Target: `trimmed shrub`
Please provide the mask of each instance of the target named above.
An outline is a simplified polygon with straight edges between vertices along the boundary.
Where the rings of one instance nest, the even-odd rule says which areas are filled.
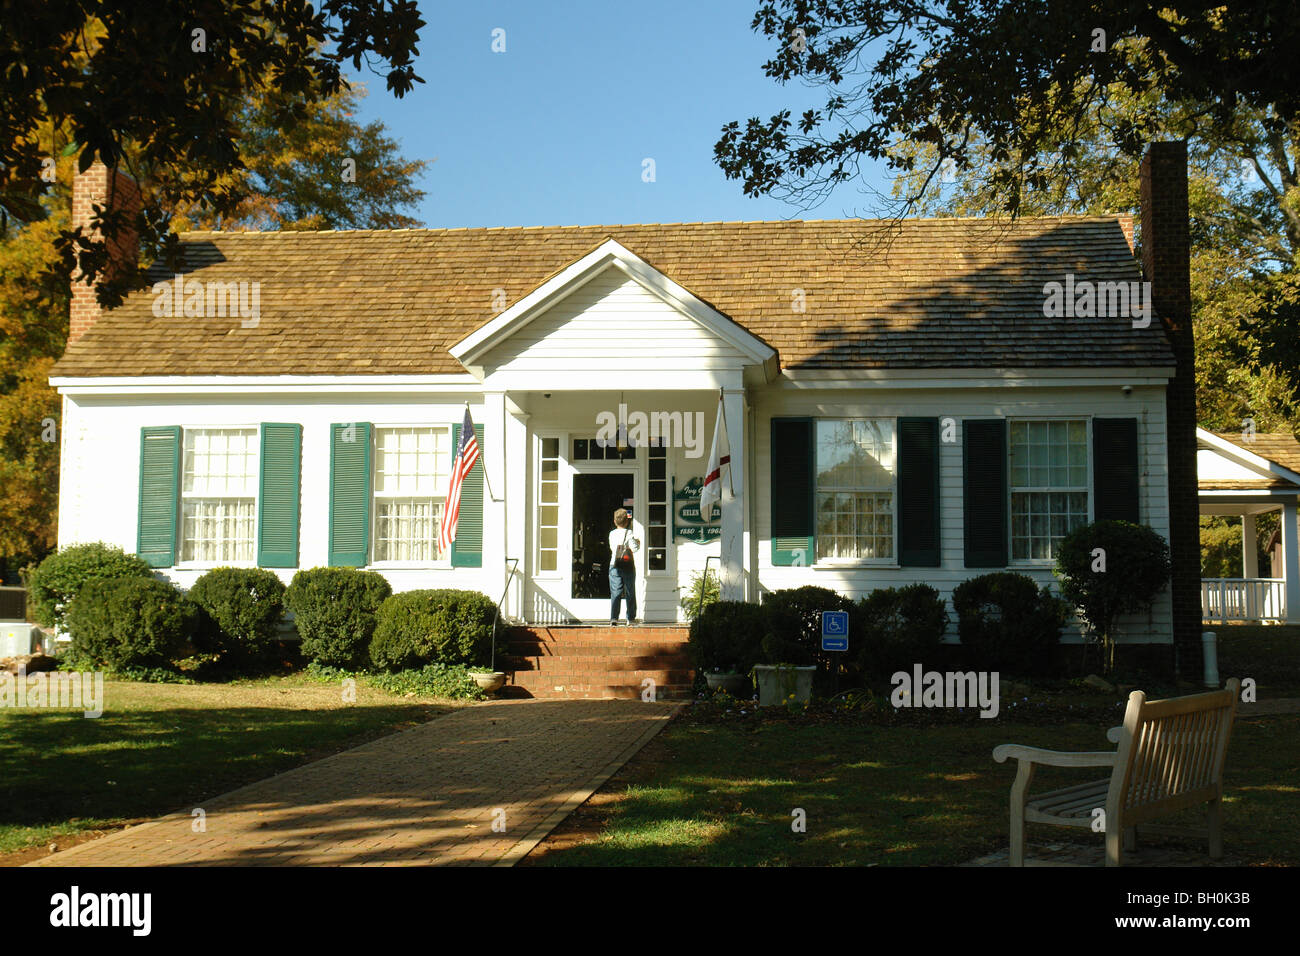
[[[105,665],[113,669],[166,667],[179,657],[194,627],[197,611],[191,602],[170,583],[150,578],[124,578],[91,581],[81,588],[68,609],[66,618],[73,642],[72,653],[80,660],[97,666]]]
[[[958,618],[959,638],[969,653],[968,663],[982,668],[1002,670],[1024,676],[1048,675],[1054,670],[1059,654],[1060,632],[1069,614],[1069,605],[1026,575],[1013,572],[994,572],[964,581],[954,589],[952,599]]]
[[[27,581],[31,605],[29,609],[36,623],[66,631],[65,616],[74,597],[90,581],[133,579],[153,579],[153,569],[139,556],[127,553],[120,548],[99,542],[71,546],[48,556],[31,572]]]
[[[1063,597],[1077,607],[1103,646],[1106,671],[1113,669],[1114,655],[1113,631],[1120,614],[1145,612],[1169,582],[1171,571],[1170,549],[1165,539],[1149,527],[1120,520],[1102,520],[1077,528],[1065,537],[1060,547],[1055,570],[1061,582]]]
[[[362,667],[369,663],[369,649],[377,624],[377,613],[384,600],[391,596],[391,585],[380,573],[345,567],[320,567],[297,572],[285,594],[285,606],[293,612],[304,656],[323,665],[347,668]]]
[[[799,665],[818,664],[825,666],[839,666],[834,652],[821,652],[821,611],[854,611],[854,602],[842,594],[823,587],[807,586],[796,589],[788,589],[767,593],[762,606],[767,613],[768,634],[763,643],[765,663],[775,664],[786,663]]]
[[[190,589],[189,596],[203,612],[199,629],[205,649],[218,651],[225,662],[241,665],[261,663],[269,659],[277,648],[279,623],[283,620],[285,585],[273,572],[259,568],[214,568],[203,574]]]
[[[492,629],[497,609],[491,598],[479,592],[449,589],[412,590],[388,597],[379,608],[375,633],[370,645],[370,658],[377,667],[393,671],[436,663],[475,665],[488,660],[494,635]]]
[[[948,619],[946,604],[936,589],[923,583],[916,583],[905,587],[877,589],[856,603],[853,617],[855,642],[858,648],[858,662],[864,672],[875,677],[887,677],[901,670],[910,671],[915,663],[933,663],[941,646]]]
[[[767,633],[766,612],[758,605],[741,601],[718,601],[706,606],[698,617],[691,624],[689,634],[689,648],[698,670],[702,672],[712,671],[748,673],[762,658],[762,640]]]

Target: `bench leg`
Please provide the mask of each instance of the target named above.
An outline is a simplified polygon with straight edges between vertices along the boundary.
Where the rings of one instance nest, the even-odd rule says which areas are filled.
[[[1024,867],[1025,831],[1024,809],[1027,797],[1027,791],[1034,774],[1035,765],[1030,761],[1020,759],[1016,778],[1011,792],[1010,809],[1010,856],[1009,865],[1013,867]]]
[[[1137,848],[1137,834],[1136,827],[1126,827],[1124,831],[1123,851],[1127,853],[1135,852]]]
[[[1121,866],[1121,845],[1123,834],[1119,828],[1112,829],[1108,825],[1105,835],[1106,866]]]
[[[1220,797],[1209,801],[1207,812],[1207,823],[1209,834],[1209,854],[1212,859],[1220,859],[1223,855],[1222,826],[1222,801]]]

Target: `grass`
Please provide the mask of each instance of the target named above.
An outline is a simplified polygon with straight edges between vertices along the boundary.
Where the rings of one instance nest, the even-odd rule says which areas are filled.
[[[794,721],[706,724],[678,718],[660,737],[661,751],[651,778],[625,785],[601,834],[593,840],[547,852],[538,865],[621,866],[945,865],[959,863],[1008,846],[1008,795],[1015,772],[1013,763],[995,764],[990,753],[998,743],[1017,742],[1064,750],[1104,749],[1104,725],[1077,723],[1043,727],[987,721],[950,726],[861,726]],[[1227,769],[1226,844],[1232,854],[1257,862],[1300,864],[1300,839],[1294,806],[1300,787],[1300,716],[1241,721],[1234,732]],[[1035,779],[1035,791],[1093,779],[1096,770],[1069,771],[1044,768]],[[1030,837],[1066,843],[1076,832],[1030,825]],[[795,810],[805,811],[807,832],[794,831]],[[1101,836],[1081,832],[1077,839],[1099,841]]]
[[[176,811],[203,799],[438,716],[464,704],[413,696],[397,697],[357,682],[355,703],[343,703],[339,685],[318,683],[296,675],[216,684],[153,684],[106,680],[104,715],[88,720],[80,711],[0,708],[0,854],[42,844],[60,836],[104,828]]]

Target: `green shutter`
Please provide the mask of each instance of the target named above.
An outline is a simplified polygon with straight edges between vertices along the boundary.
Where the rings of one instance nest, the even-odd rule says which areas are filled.
[[[903,417],[898,420],[899,560],[902,566],[935,567],[940,566],[940,539],[939,420],[935,418]]]
[[[334,566],[364,567],[368,562],[371,499],[372,495],[371,424],[359,423],[331,424],[330,508],[329,529],[329,565]]]
[[[770,459],[771,463],[770,502],[772,546],[772,562],[774,566],[811,565],[815,563],[814,488],[814,421],[809,418],[773,418],[771,424]]]
[[[1116,519],[1136,523],[1140,522],[1140,477],[1138,459],[1137,422],[1136,418],[1106,419],[1093,419],[1093,477],[1094,515],[1096,520]]]
[[[138,511],[137,553],[152,567],[171,567],[176,564],[177,534],[181,463],[181,429],[177,426],[147,427],[141,429],[140,484]]]
[[[484,463],[483,426],[476,424],[474,428],[480,452],[479,457],[462,483],[456,537],[452,544],[451,563],[453,567],[482,567]],[[460,423],[452,427],[452,450],[459,449]]]
[[[301,443],[302,427],[298,424],[263,423],[261,427],[259,512],[258,517],[258,566],[272,568],[294,568],[298,566],[299,544],[299,510]]]
[[[965,566],[969,568],[1005,568],[1008,563],[1008,540],[1007,443],[1005,419],[967,420],[963,422],[963,454],[964,494],[963,498]]]

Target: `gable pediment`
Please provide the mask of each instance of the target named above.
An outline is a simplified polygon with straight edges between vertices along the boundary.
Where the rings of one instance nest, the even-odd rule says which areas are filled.
[[[776,374],[775,350],[618,244],[610,240],[518,301],[493,320],[449,350],[474,376],[506,386],[531,386],[554,375],[557,387],[612,387],[648,375],[681,368],[704,374],[760,370],[766,379]],[[581,386],[573,383],[570,376],[581,376]]]

